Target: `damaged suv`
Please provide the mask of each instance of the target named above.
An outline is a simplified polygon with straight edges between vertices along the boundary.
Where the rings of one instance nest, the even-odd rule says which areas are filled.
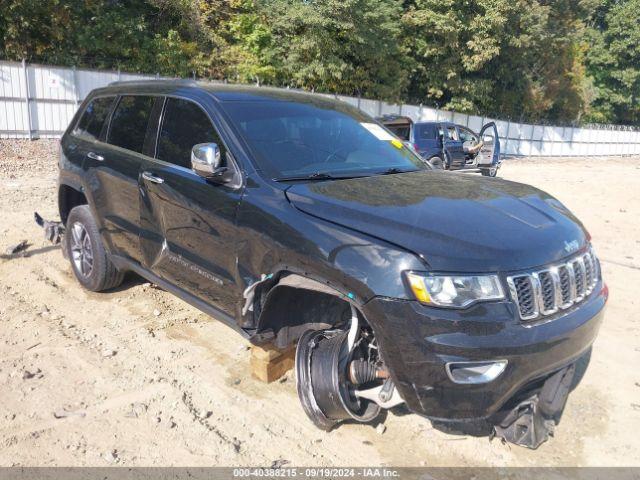
[[[578,220],[557,200],[534,187],[501,180],[457,175],[433,169],[376,121],[349,105],[323,97],[291,91],[179,81],[119,82],[90,93],[61,140],[59,208],[66,232],[62,240],[77,280],[88,290],[99,291],[117,287],[126,271],[133,271],[225,323],[256,344],[297,345],[296,374],[298,392],[304,411],[319,428],[328,429],[345,420],[371,423],[385,410],[404,403],[409,410],[447,426],[485,425],[502,438],[535,448],[543,440],[559,417],[573,382],[576,363],[588,355],[601,322],[607,293],[588,234]]]

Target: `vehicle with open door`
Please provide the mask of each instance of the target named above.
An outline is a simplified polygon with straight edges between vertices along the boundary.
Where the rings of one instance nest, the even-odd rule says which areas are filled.
[[[378,119],[384,126],[401,139],[410,143],[420,155],[435,167],[453,171],[478,172],[485,176],[495,177],[501,164],[500,153],[500,142],[495,122],[490,122],[483,126],[479,135],[467,127],[449,122],[414,122],[408,117],[393,115],[386,115]]]

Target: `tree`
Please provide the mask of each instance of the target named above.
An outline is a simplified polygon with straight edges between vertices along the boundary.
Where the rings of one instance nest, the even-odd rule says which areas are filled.
[[[610,0],[602,2],[593,18],[593,26],[589,33],[590,46],[587,56],[587,67],[595,88],[595,96],[588,120],[598,122],[640,124],[640,0]]]
[[[40,61],[47,59],[52,62],[65,63],[61,58],[66,58],[65,47],[69,47],[69,31],[76,25],[73,20],[74,2],[65,2],[58,0],[24,0],[20,1],[2,0],[0,4],[0,50],[3,56],[9,59],[20,60],[24,58],[30,61]]]
[[[167,75],[187,76],[197,67],[201,49],[206,46],[206,38],[200,35],[197,21],[199,12],[190,0],[157,0],[153,1],[135,0],[126,1],[108,0],[4,0],[0,12],[0,51],[9,59],[65,65],[89,66],[99,68],[121,68],[134,71],[157,72]]]
[[[256,4],[254,0],[238,0],[235,5],[236,9],[235,15],[228,20],[228,49],[226,53],[236,61],[228,67],[226,72],[228,77],[240,82],[255,83],[260,84],[264,83],[273,84],[277,82],[281,65],[280,59],[276,55],[274,40],[267,16]]]
[[[552,118],[568,121],[578,118],[585,107],[584,97],[586,84],[582,60],[583,51],[580,44],[584,20],[591,14],[593,0],[569,1],[515,0],[410,0],[403,20],[406,26],[405,39],[415,61],[416,68],[412,73],[409,94],[413,99],[460,111],[530,119]]]
[[[280,83],[306,89],[387,99],[399,99],[407,84],[407,58],[400,42],[402,9],[398,0],[265,0],[260,9],[268,28],[270,37],[267,47],[270,53],[263,58],[278,59],[278,78]]]
[[[545,121],[574,123],[583,121],[640,124],[640,0],[0,0],[0,56],[5,59],[65,65],[158,73],[169,76],[191,76],[194,71],[200,77],[301,88],[309,90],[436,105],[446,109],[529,122]]]

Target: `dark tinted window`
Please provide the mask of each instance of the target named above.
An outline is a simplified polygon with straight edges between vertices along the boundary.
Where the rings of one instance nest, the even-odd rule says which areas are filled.
[[[394,134],[400,138],[404,140],[409,140],[410,134],[410,126],[387,126],[387,130],[388,129]]]
[[[136,152],[141,153],[143,148],[148,123],[155,98],[147,96],[123,96],[117,106],[112,117],[109,133],[108,143]]]
[[[89,103],[81,117],[74,132],[77,135],[87,137],[93,140],[98,139],[115,97],[101,97],[93,100]]]
[[[224,148],[209,119],[203,110],[196,104],[186,100],[171,98],[167,98],[158,143],[157,158],[164,161],[191,169],[191,151],[194,144],[216,142],[219,146],[224,159]]]
[[[411,170],[428,168],[423,161],[400,141],[371,118],[355,109],[347,106],[313,98],[301,102],[278,101],[243,102],[239,101],[222,102],[223,107],[248,145],[260,168],[277,178],[302,176],[320,173],[362,176],[380,173],[392,168]]]
[[[428,140],[433,140],[437,139],[437,129],[436,125],[432,124],[419,124],[415,126],[416,130],[416,135],[417,139]]]

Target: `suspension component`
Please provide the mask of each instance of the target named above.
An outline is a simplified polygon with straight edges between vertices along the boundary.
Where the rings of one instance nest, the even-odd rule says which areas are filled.
[[[356,386],[362,385],[373,381],[377,379],[386,379],[389,375],[385,369],[377,367],[376,365],[363,359],[355,359],[349,363],[349,380]]]

